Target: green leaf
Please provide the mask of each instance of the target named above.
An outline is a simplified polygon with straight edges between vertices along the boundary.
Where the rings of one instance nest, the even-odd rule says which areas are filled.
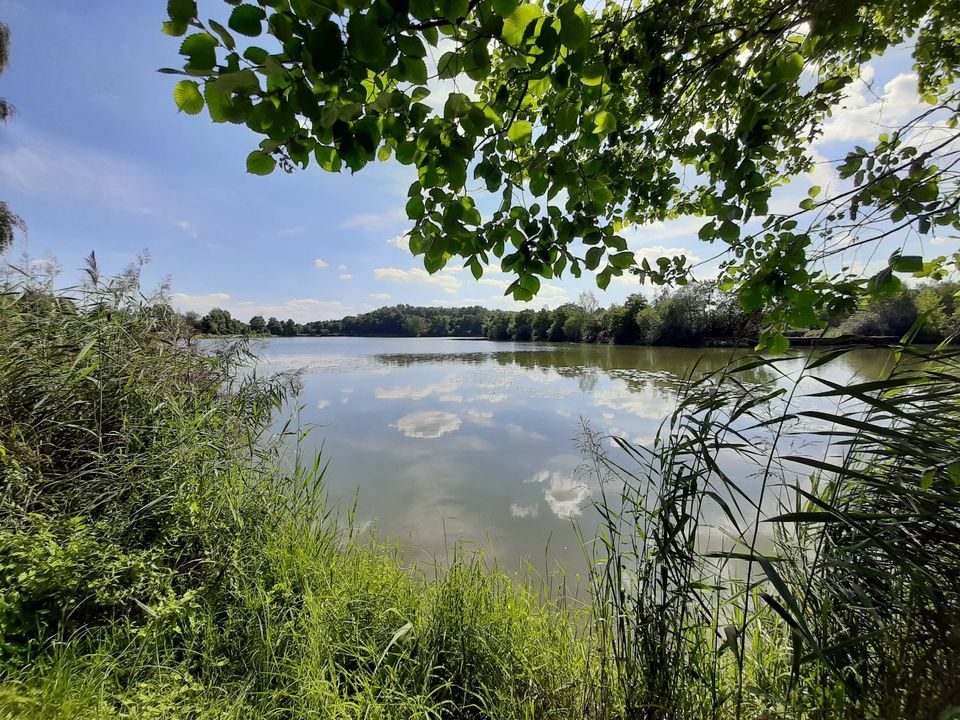
[[[541,10],[537,5],[529,4],[523,4],[518,7],[504,20],[503,29],[503,38],[505,42],[516,47],[522,43],[525,31],[529,24],[536,21],[544,15]]]
[[[610,282],[612,274],[610,268],[608,267],[596,275],[596,280],[597,284],[600,289],[605,290],[608,286]]]
[[[329,72],[339,67],[343,58],[344,44],[340,27],[330,20],[326,20],[313,29],[309,34],[307,44],[314,68],[321,72]]]
[[[604,252],[603,248],[598,246],[590,248],[585,255],[584,262],[588,270],[593,270],[598,267]]]
[[[603,63],[599,62],[594,62],[586,67],[580,74],[580,82],[585,85],[590,86],[597,86],[601,84],[603,80],[605,72],[605,67]]]
[[[468,96],[461,93],[454,92],[449,94],[444,107],[444,117],[447,119],[457,118],[467,113],[471,109],[472,104]]]
[[[425,210],[422,198],[419,196],[413,196],[406,204],[405,210],[408,218],[415,221],[420,219],[424,216]]]
[[[461,71],[461,60],[458,54],[452,50],[443,54],[440,58],[437,64],[438,72],[438,76],[442,79],[448,79],[456,77]]]
[[[191,115],[195,115],[201,112],[204,106],[204,99],[196,82],[188,80],[181,80],[175,85],[174,92],[174,99],[179,110]]]
[[[386,50],[383,31],[369,15],[359,14],[352,14],[347,24],[348,39],[347,46],[352,56],[360,62],[374,70],[383,69],[386,59]]]
[[[262,176],[268,175],[276,168],[276,161],[274,157],[260,150],[249,153],[246,163],[247,172],[255,175]]]
[[[266,12],[260,7],[248,4],[241,4],[235,8],[231,14],[228,22],[228,26],[235,31],[243,35],[250,37],[257,37],[263,32],[262,23],[266,18]]]
[[[233,36],[219,23],[214,20],[209,20],[210,28],[216,32],[224,46],[229,50],[234,50],[236,46]]]
[[[162,31],[166,34],[172,36],[181,36],[185,34],[189,28],[188,24],[184,22],[168,21],[162,22]]]
[[[260,91],[259,79],[255,72],[248,69],[239,72],[222,74],[215,80],[208,84],[215,87],[218,92],[226,94],[245,91],[248,93]]]
[[[195,0],[168,0],[167,9],[168,15],[173,22],[178,23],[188,23],[196,18],[198,10]]]
[[[608,111],[602,111],[596,114],[594,132],[595,134],[604,135],[608,134],[616,130],[617,126],[617,120],[615,115]]]
[[[887,295],[892,294],[898,291],[902,285],[901,281],[893,274],[893,267],[888,267],[877,273],[868,280],[867,288],[870,293],[880,295]]]
[[[745,286],[739,293],[738,298],[740,305],[745,311],[750,312],[757,310],[763,307],[765,302],[763,294],[760,289],[752,286]]]
[[[591,27],[589,19],[583,8],[576,2],[568,2],[561,7],[557,14],[560,21],[560,38],[562,43],[571,50],[576,50],[589,40]]]
[[[493,7],[496,14],[502,18],[505,18],[512,14],[519,4],[519,0],[493,0]]]
[[[469,6],[469,0],[437,0],[437,8],[441,16],[452,22],[455,22],[466,16]]]
[[[243,51],[243,57],[256,65],[261,65],[265,63],[266,59],[269,55],[265,49],[255,46],[250,46]]]
[[[411,58],[424,58],[426,55],[426,50],[419,38],[406,35],[399,35],[396,38],[400,52],[404,55]]]
[[[402,55],[397,61],[396,72],[396,79],[402,82],[409,82],[416,85],[426,85],[428,78],[428,71],[424,60],[417,58],[410,58]]]
[[[442,254],[437,254],[433,251],[425,255],[424,260],[424,267],[431,275],[442,269],[446,264],[447,258]]]
[[[210,33],[197,33],[187,37],[180,46],[180,54],[188,57],[188,63],[186,67],[188,70],[205,71],[213,69],[216,63],[216,49],[218,42]]]
[[[924,265],[922,256],[905,256],[897,254],[890,258],[889,263],[890,268],[895,272],[908,273],[920,272],[924,269]]]
[[[514,121],[510,127],[507,134],[509,140],[517,145],[525,145],[531,143],[533,129],[532,124],[528,121]]]
[[[317,146],[314,153],[317,164],[324,170],[328,172],[339,172],[342,166],[342,162],[335,147]]]
[[[240,113],[237,113],[229,95],[218,91],[214,83],[206,83],[204,90],[205,99],[211,119],[218,124],[236,119],[242,119]]]
[[[621,270],[629,267],[635,263],[635,257],[633,252],[628,251],[624,251],[611,256],[609,259],[609,263],[614,267]]]
[[[722,240],[729,243],[736,241],[740,235],[740,229],[738,225],[726,219],[721,225],[719,229],[719,235]]]
[[[535,275],[529,274],[525,274],[520,277],[519,281],[522,288],[528,291],[531,295],[535,295],[540,289],[541,282]]]

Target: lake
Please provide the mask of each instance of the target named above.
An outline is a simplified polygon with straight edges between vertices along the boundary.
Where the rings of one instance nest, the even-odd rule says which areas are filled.
[[[273,338],[258,346],[260,371],[302,370],[301,424],[317,426],[300,448],[309,458],[323,446],[323,458],[330,463],[325,482],[331,498],[351,504],[358,493],[357,527],[397,541],[411,560],[441,559],[458,539],[484,547],[505,567],[517,568],[525,558],[540,568],[557,561],[571,568],[583,564],[572,521],[578,522],[591,537],[597,520],[591,505],[598,487],[585,472],[577,444],[584,421],[596,432],[641,444],[649,442],[674,406],[676,381],[694,366],[711,371],[727,364],[733,350],[503,342],[446,338],[327,338]],[[817,371],[837,382],[879,377],[889,356],[884,351],[856,350]],[[797,349],[797,358],[780,365],[786,373],[801,367],[804,349]]]

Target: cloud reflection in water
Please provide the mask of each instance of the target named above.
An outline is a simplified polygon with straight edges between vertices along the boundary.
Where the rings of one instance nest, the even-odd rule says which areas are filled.
[[[440,411],[419,411],[403,416],[392,426],[407,437],[418,438],[438,438],[446,434],[457,431],[463,425],[460,417],[454,414]]]

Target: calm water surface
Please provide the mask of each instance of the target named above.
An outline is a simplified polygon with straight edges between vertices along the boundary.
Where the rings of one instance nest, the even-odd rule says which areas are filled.
[[[400,542],[410,559],[441,557],[454,540],[463,539],[489,548],[503,565],[516,567],[523,558],[542,566],[546,558],[576,567],[581,557],[572,523],[575,519],[590,536],[597,521],[591,503],[597,492],[596,483],[579,469],[584,460],[575,447],[582,420],[599,433],[642,443],[650,441],[675,404],[675,382],[695,365],[712,370],[728,363],[732,350],[514,343],[438,338],[275,338],[260,347],[261,370],[303,370],[301,423],[319,425],[302,449],[309,454],[321,448],[330,464],[325,483],[331,496],[350,502],[359,492],[358,523]],[[823,374],[836,382],[879,377],[888,356],[882,352],[863,349],[825,367]],[[800,368],[802,358],[785,364],[782,369]]]

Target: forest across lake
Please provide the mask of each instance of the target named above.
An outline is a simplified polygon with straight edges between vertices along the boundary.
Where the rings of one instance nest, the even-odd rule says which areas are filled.
[[[397,305],[339,319],[301,323],[254,315],[248,322],[232,317],[229,311],[214,307],[205,316],[191,311],[182,316],[185,323],[197,331],[208,335],[265,334],[284,337],[332,335],[382,337],[484,337],[491,340],[544,341],[692,347],[719,345],[754,345],[758,334],[759,314],[743,311],[735,296],[721,291],[715,282],[696,282],[659,295],[652,300],[638,293],[629,296],[624,303],[602,308],[592,293],[582,293],[577,303],[566,303],[552,309],[508,311],[488,309],[480,306],[460,307]],[[960,332],[960,315],[955,315],[957,283],[939,283],[904,289],[872,300],[858,309],[812,316],[807,330],[794,330],[793,335],[822,336],[829,326],[829,335],[901,337],[923,316],[917,339],[934,343]]]

